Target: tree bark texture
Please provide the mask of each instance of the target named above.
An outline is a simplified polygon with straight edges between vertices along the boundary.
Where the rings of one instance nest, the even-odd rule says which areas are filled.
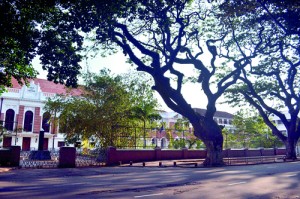
[[[201,139],[204,143],[206,147],[207,152],[207,156],[203,164],[203,166],[208,167],[223,166],[224,164],[223,157],[222,152],[223,154],[223,140],[222,131],[218,124],[212,120],[213,121],[206,121],[201,124],[196,124],[194,125],[195,131],[195,136]]]
[[[286,149],[286,159],[296,160],[297,159],[296,148],[297,143],[297,139],[295,139],[292,137],[288,137],[288,139],[284,142]]]
[[[208,167],[222,166],[224,165],[222,151],[222,143],[220,144],[221,143],[217,140],[206,140],[204,142],[206,146],[207,152],[207,156],[203,164],[203,166]]]

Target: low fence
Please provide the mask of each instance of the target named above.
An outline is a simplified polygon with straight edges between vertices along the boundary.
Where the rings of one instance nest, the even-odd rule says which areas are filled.
[[[168,160],[191,159],[205,159],[207,154],[206,150],[189,150],[185,148],[180,150],[162,150],[159,148],[152,150],[135,150],[117,149],[114,147],[108,147],[106,155],[106,165],[115,165],[121,163],[139,162],[148,161]],[[276,149],[227,149],[223,151],[223,158],[240,157],[264,156],[285,155],[286,149],[280,149],[274,148]]]
[[[183,159],[190,159],[205,158],[206,156],[206,151],[204,150],[189,150],[185,148],[180,150],[162,150],[159,148],[154,149],[150,150],[135,150],[117,149],[114,147],[109,147],[107,151],[106,158],[106,165],[112,165],[120,163],[118,162],[127,163],[131,162],[151,161],[162,160]]]
[[[229,149],[223,150],[223,156],[224,158],[229,157],[245,157],[262,156],[268,156],[281,155],[285,155],[286,153],[286,149],[278,148],[273,148],[265,149],[261,148],[263,149]]]
[[[19,146],[0,151],[0,166],[19,166],[25,168],[45,168],[68,167],[78,167],[111,165],[115,165],[120,163],[140,162],[164,160],[196,159],[202,159],[206,158],[207,152],[206,150],[190,150],[186,148],[178,150],[163,150],[159,148],[139,150],[117,149],[114,147],[110,147],[106,150],[104,150],[95,154],[75,154],[76,152],[74,147],[62,147],[61,149],[65,150],[65,153],[51,152],[51,160],[43,161],[30,160],[28,157],[29,152],[22,153],[20,158],[20,148]],[[265,156],[270,156],[285,155],[286,151],[285,149],[227,149],[223,151],[223,157],[226,158],[250,157]]]
[[[77,151],[75,155],[74,151],[70,153],[61,154],[60,151],[52,151],[50,152],[51,158],[51,160],[30,160],[29,155],[30,155],[30,151],[22,151],[21,154],[20,163],[20,167],[23,168],[47,168],[68,167],[74,167],[74,163],[75,163],[75,167],[84,167],[99,166],[103,166],[106,164],[105,163],[101,161],[97,161],[97,157],[96,154],[85,154],[78,152]],[[73,147],[63,147],[66,148],[71,148],[76,149]],[[62,166],[62,163],[65,164],[65,163],[68,165]],[[67,162],[71,161],[71,165]]]

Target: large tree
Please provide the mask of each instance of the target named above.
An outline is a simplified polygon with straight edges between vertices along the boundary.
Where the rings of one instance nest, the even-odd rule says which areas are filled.
[[[211,14],[218,8],[207,4],[205,0],[144,0],[116,1],[81,0],[77,1],[56,1],[47,19],[41,22],[40,34],[42,35],[41,46],[38,50],[45,69],[48,69],[49,74],[48,78],[55,81],[67,79],[67,84],[75,84],[79,56],[75,53],[82,48],[82,33],[88,33],[96,51],[99,46],[107,51],[113,51],[117,48],[121,49],[139,71],[143,71],[151,75],[154,81],[153,89],[159,93],[168,107],[182,115],[190,121],[194,128],[195,136],[199,138],[205,143],[207,150],[207,157],[203,165],[211,166],[223,164],[222,153],[223,136],[220,128],[213,119],[216,109],[216,102],[228,87],[236,82],[242,68],[248,64],[248,58],[241,57],[234,59],[234,65],[226,62],[233,59],[225,56],[233,49],[225,48],[218,48],[226,41],[230,41],[234,34],[224,30],[218,18]],[[182,90],[186,81],[193,78],[199,84],[199,90],[194,92],[203,92],[208,103],[206,105],[207,111],[203,116],[196,112],[182,95]],[[186,68],[193,68],[194,75],[184,73]],[[73,71],[70,80],[64,70]]]
[[[245,67],[237,84],[227,96],[232,103],[241,105],[245,100],[258,110],[267,125],[271,128],[273,135],[275,135],[285,144],[287,151],[287,158],[296,159],[296,153],[295,148],[300,136],[300,120],[299,116],[300,106],[300,75],[299,71],[300,61],[300,1],[252,0],[244,0],[240,1],[226,1],[222,6],[224,13],[221,17],[226,24],[226,27],[236,32],[235,38],[235,42],[239,44],[235,56],[239,56],[246,57],[254,51],[256,51],[257,59],[249,59],[249,66]],[[280,131],[274,123],[272,123],[270,115],[279,117],[287,130],[286,134]],[[289,113],[285,114],[286,110]]]

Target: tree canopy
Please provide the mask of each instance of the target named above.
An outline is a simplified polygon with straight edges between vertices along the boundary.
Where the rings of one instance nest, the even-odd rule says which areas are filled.
[[[230,103],[241,106],[245,100],[258,110],[267,125],[272,129],[272,133],[278,137],[286,145],[288,158],[296,158],[295,147],[300,135],[300,121],[299,117],[300,105],[300,76],[299,72],[300,58],[300,26],[299,5],[299,1],[245,0],[243,1],[225,1],[222,8],[226,11],[222,16],[227,25],[225,26],[236,32],[235,36],[235,40],[239,45],[236,51],[236,55],[246,57],[255,52],[255,59],[249,59],[249,65],[243,69],[237,85],[234,86],[227,95]],[[270,114],[279,118],[283,123],[287,130],[287,135],[280,131],[270,118]],[[287,115],[281,111],[288,111]]]
[[[41,16],[34,15],[26,21],[36,24],[27,27],[37,33],[35,44],[34,50],[28,51],[40,55],[44,70],[48,70],[48,79],[76,86],[77,77],[80,67],[78,63],[82,57],[79,53],[83,48],[83,35],[88,35],[94,51],[104,48],[106,52],[120,50],[127,56],[132,64],[136,66],[138,71],[143,71],[149,74],[154,80],[153,89],[159,93],[168,107],[184,116],[193,124],[195,135],[203,141],[207,148],[207,156],[204,165],[222,165],[222,145],[223,139],[220,127],[214,122],[213,117],[216,111],[216,104],[221,95],[237,82],[238,95],[234,95],[233,101],[240,101],[242,96],[255,106],[274,133],[286,142],[290,136],[286,137],[276,130],[267,119],[267,112],[272,112],[280,117],[289,129],[299,130],[297,115],[299,111],[299,20],[298,3],[268,0],[218,1],[207,2],[203,0],[160,0],[100,1],[96,0],[60,1],[40,1],[25,9],[26,12],[20,16],[33,12],[32,8],[44,8],[37,11]],[[207,111],[203,116],[196,112],[181,94],[185,82],[191,80],[197,84],[199,89],[192,92],[203,92],[208,101],[206,105]],[[288,107],[291,115],[291,122],[276,109],[271,108],[264,100],[272,100],[276,98],[285,102],[281,103]],[[5,2],[13,9],[13,13],[19,13],[26,1]],[[192,75],[184,72],[188,68],[195,70]],[[297,132],[292,140],[297,141],[299,137]]]
[[[19,0],[14,1],[8,0],[4,0],[0,2],[0,26],[1,30],[0,37],[0,67],[4,70],[0,74],[0,85],[2,89],[6,86],[11,86],[11,78],[13,77],[18,80],[20,84],[27,83],[27,79],[37,76],[37,71],[33,68],[32,63],[33,58],[39,55],[44,70],[48,70],[48,79],[57,83],[64,83],[68,86],[72,85],[76,86],[80,67],[79,63],[82,56],[78,53],[82,45],[83,38],[76,29],[71,28],[72,24],[66,29],[66,25],[61,25],[68,20],[68,14],[58,8],[58,2],[53,0],[39,0],[35,1]]]
[[[94,50],[102,48],[107,51],[121,49],[124,53],[136,67],[138,71],[143,71],[149,74],[154,80],[153,89],[159,93],[168,107],[184,116],[191,122],[195,130],[195,135],[203,141],[207,148],[208,153],[204,165],[222,165],[222,146],[223,138],[220,128],[213,119],[216,109],[216,102],[224,92],[230,86],[236,82],[242,69],[248,64],[248,58],[240,57],[233,59],[228,54],[232,51],[232,47],[221,48],[224,42],[233,40],[234,32],[226,31],[224,26],[214,12],[219,8],[201,0],[172,0],[114,1],[80,0],[78,1],[55,1],[47,19],[41,21],[40,35],[43,35],[41,45],[38,49],[44,68],[49,71],[48,79],[56,81],[66,79],[66,85],[75,85],[76,75],[80,58],[78,51],[83,48],[81,33],[88,34]],[[202,104],[208,108],[204,116],[195,111],[182,95],[183,83],[190,80],[196,82],[199,86],[198,92],[203,92],[207,98],[208,104]],[[194,70],[193,75],[185,73],[186,67]],[[69,78],[69,71],[75,71]]]

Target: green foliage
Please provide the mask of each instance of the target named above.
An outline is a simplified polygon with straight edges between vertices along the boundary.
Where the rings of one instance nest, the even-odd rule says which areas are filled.
[[[196,140],[196,149],[198,149],[205,148],[205,147],[204,143],[200,140]]]
[[[185,140],[183,139],[175,139],[173,142],[173,147],[176,149],[180,149],[185,147]]]
[[[132,111],[138,103],[136,101],[136,95],[140,95],[140,93],[135,93],[128,84],[125,84],[124,77],[118,75],[113,77],[108,70],[102,70],[99,75],[91,74],[85,75],[85,82],[86,84],[83,89],[84,94],[79,97],[62,97],[53,100],[49,100],[46,105],[47,109],[53,112],[59,110],[59,123],[61,131],[67,134],[67,140],[73,143],[81,139],[85,139],[86,140],[92,137],[96,137],[99,142],[101,147],[106,147],[110,145],[119,146],[122,144],[133,145],[130,141],[125,139],[119,140],[120,137],[134,136],[132,131],[121,132],[119,127],[132,125],[134,121],[132,117]],[[138,100],[143,104],[143,97]],[[147,98],[147,102],[152,100]]]
[[[253,110],[247,110],[241,109],[243,110],[238,111],[233,120],[233,124],[235,128],[234,132],[229,132],[225,130],[222,132],[225,136],[225,143],[224,143],[227,148],[232,146],[229,145],[234,145],[238,148],[258,148],[256,147],[272,148],[280,143],[272,133],[271,129],[265,124],[263,119]]]
[[[189,120],[186,119],[188,118],[183,118],[185,117],[181,118],[180,118],[176,120],[175,125],[175,129],[178,131],[184,131],[189,129],[189,124],[190,126]]]
[[[169,145],[168,146],[169,148],[173,148],[174,146],[174,141],[171,130],[167,130],[166,135],[167,140],[169,140]]]
[[[52,1],[38,0],[33,2],[25,1],[9,1],[5,0],[0,2],[0,25],[1,29],[0,38],[0,67],[4,67],[5,73],[0,73],[0,85],[9,87],[11,84],[11,78],[15,77],[21,85],[24,79],[25,84],[27,79],[35,77],[37,73],[31,65],[32,61],[35,56],[39,55],[44,70],[48,70],[48,79],[55,82],[64,83],[69,86],[77,86],[77,78],[80,68],[79,64],[81,57],[78,51],[81,49],[83,38],[74,28],[74,24],[70,23],[68,27],[62,23],[69,21],[71,16],[64,10],[58,8],[59,1]]]

